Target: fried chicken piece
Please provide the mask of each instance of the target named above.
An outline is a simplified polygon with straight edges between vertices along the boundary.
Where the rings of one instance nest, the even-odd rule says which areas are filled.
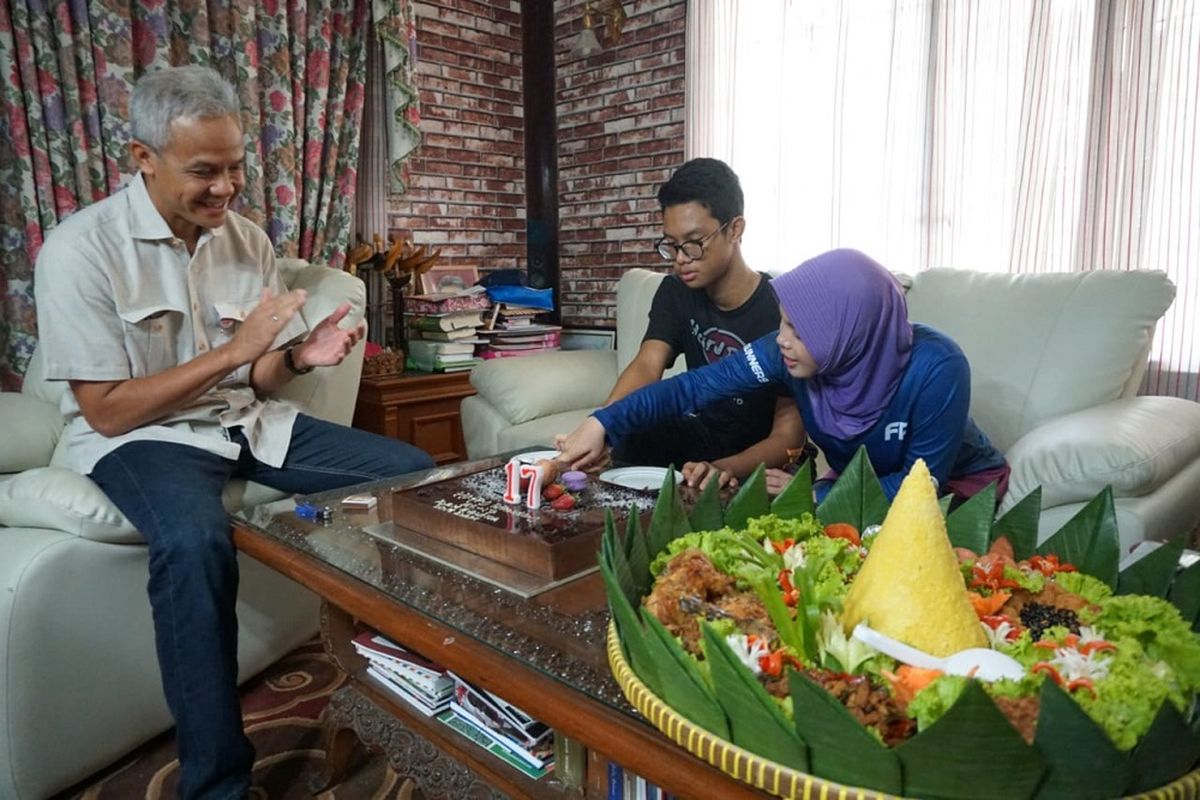
[[[736,592],[716,601],[714,605],[727,616],[735,621],[739,630],[744,634],[751,635],[770,641],[777,637],[777,632],[770,620],[769,614],[760,598],[752,592]]]
[[[730,594],[734,586],[734,579],[718,571],[704,552],[697,548],[689,548],[676,555],[658,577],[652,591],[644,600],[644,605],[671,633],[683,639],[690,652],[698,652],[699,629],[696,615],[706,612],[706,606]]]

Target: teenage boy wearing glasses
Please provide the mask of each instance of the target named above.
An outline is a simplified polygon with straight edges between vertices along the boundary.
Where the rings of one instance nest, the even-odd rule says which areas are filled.
[[[689,371],[721,359],[759,337],[777,330],[780,322],[779,306],[769,286],[769,276],[749,269],[739,247],[745,229],[744,198],[737,175],[723,161],[699,157],[684,163],[658,191],[664,235],[656,244],[657,252],[675,268],[661,283],[652,302],[648,327],[638,353],[622,373],[605,404],[614,403],[642,386],[658,381],[682,351]],[[805,436],[795,402],[768,389],[725,400],[623,441],[613,453],[615,463],[681,467],[689,485],[702,485],[711,472],[724,484],[732,478],[746,478],[759,463],[778,468],[789,461],[789,451],[802,447]]]

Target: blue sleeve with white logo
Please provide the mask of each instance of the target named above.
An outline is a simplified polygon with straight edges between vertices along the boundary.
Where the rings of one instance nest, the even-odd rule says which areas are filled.
[[[788,386],[790,378],[783,366],[775,339],[776,334],[772,332],[752,342],[740,351],[709,365],[645,386],[622,399],[593,413],[605,429],[609,444],[613,445],[628,434],[646,429],[655,423],[693,413],[712,403],[757,389],[773,383]]]

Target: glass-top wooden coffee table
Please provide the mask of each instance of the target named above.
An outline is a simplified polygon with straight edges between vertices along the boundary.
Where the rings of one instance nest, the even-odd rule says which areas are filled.
[[[419,545],[379,535],[380,529],[404,534],[403,520],[392,520],[392,490],[429,484],[504,464],[504,456],[442,467],[409,476],[302,498],[313,505],[332,509],[332,519],[324,522],[299,518],[290,499],[249,509],[233,519],[236,547],[322,596],[321,629],[326,648],[348,680],[332,699],[325,720],[329,736],[326,780],[338,782],[357,740],[385,752],[397,773],[414,781],[427,798],[523,797],[546,798],[607,798],[607,764],[610,759],[676,796],[690,798],[751,798],[763,795],[689,755],[652,728],[628,705],[607,666],[604,644],[609,618],[598,574],[594,572],[526,597],[419,552]],[[567,787],[552,773],[536,782],[449,728],[414,711],[367,674],[365,661],[349,644],[355,633],[369,627],[516,705],[587,748],[586,773],[579,788]],[[343,511],[341,498],[366,492],[375,494],[379,502],[369,511]]]

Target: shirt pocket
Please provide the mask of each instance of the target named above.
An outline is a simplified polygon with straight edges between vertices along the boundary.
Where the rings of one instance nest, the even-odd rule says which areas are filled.
[[[117,309],[123,323],[125,347],[129,359],[132,377],[136,378],[154,375],[179,364],[180,337],[185,318],[185,310],[174,305],[158,303],[134,308]]]
[[[260,302],[260,298],[256,298],[239,301],[214,302],[214,306],[216,322],[216,332],[213,345],[230,340],[247,317]]]
[[[247,317],[262,300],[258,296],[238,301],[213,302],[216,324],[212,333],[212,344],[214,348],[222,346],[231,340]],[[227,375],[218,384],[218,388],[226,388],[237,385],[249,385],[251,365],[244,365]]]

